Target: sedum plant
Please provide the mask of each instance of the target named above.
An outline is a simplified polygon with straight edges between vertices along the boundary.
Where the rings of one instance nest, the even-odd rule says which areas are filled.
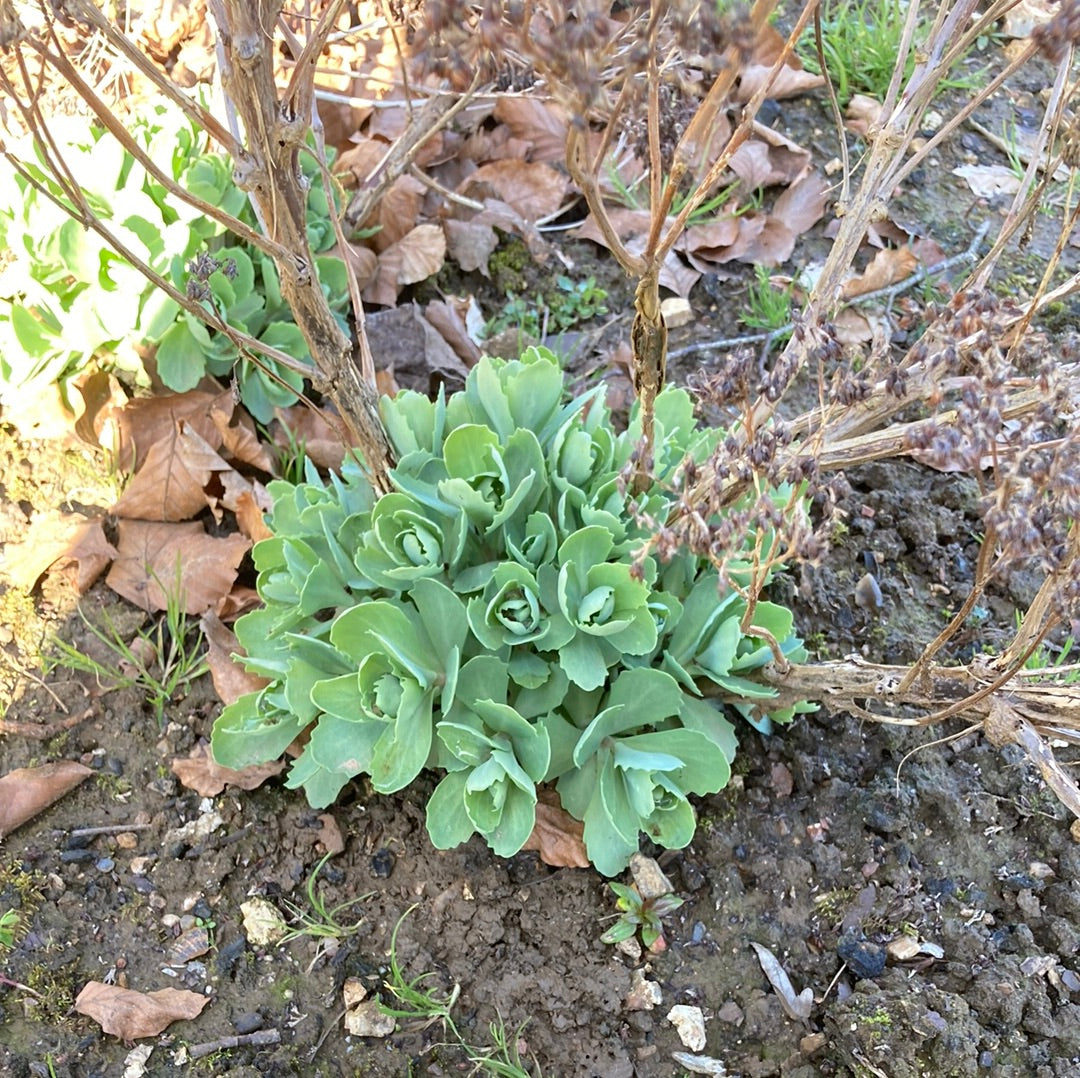
[[[328,806],[351,779],[365,773],[379,793],[404,789],[427,767],[443,773],[427,807],[427,826],[434,845],[449,849],[477,833],[502,857],[519,851],[534,828],[537,784],[554,783],[565,808],[583,823],[588,855],[609,876],[625,868],[643,832],[664,847],[689,844],[696,824],[689,796],[713,793],[727,784],[736,743],[733,724],[698,688],[702,678],[741,695],[740,711],[759,728],[790,720],[795,709],[768,712],[769,690],[743,676],[773,658],[768,642],[742,632],[747,603],[708,562],[684,551],[664,563],[644,554],[645,520],[665,517],[677,471],[687,458],[700,461],[713,449],[721,432],[697,429],[689,395],[669,387],[656,400],[656,480],[644,494],[632,495],[621,478],[641,437],[639,422],[616,434],[601,388],[567,401],[563,375],[552,353],[532,347],[517,361],[484,358],[470,373],[464,391],[433,401],[411,391],[383,401],[381,414],[397,460],[392,491],[377,498],[356,461],[324,481],[312,470],[303,484],[271,483],[273,536],[253,548],[263,607],[240,618],[236,628],[247,668],[270,683],[226,707],[213,728],[213,752],[219,762],[234,769],[275,758],[302,733],[309,736],[286,781],[317,807]],[[795,661],[804,656],[788,609],[759,600],[752,618]]]

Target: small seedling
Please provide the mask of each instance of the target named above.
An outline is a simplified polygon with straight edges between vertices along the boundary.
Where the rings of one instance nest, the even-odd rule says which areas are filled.
[[[756,280],[748,287],[747,304],[740,314],[740,320],[748,326],[772,332],[774,336],[773,344],[783,344],[791,335],[791,317],[793,297],[791,284],[781,290],[773,285],[769,268],[759,265],[754,267]]]
[[[617,922],[600,937],[603,943],[616,944],[631,938],[640,932],[641,943],[653,954],[665,951],[667,944],[664,935],[663,919],[684,904],[684,900],[673,894],[665,894],[655,898],[643,898],[635,887],[611,882],[610,886],[617,896],[616,907],[621,912]]]
[[[343,939],[357,932],[362,924],[362,917],[351,924],[343,924],[337,919],[349,908],[372,897],[376,892],[370,892],[328,908],[325,899],[321,893],[316,892],[315,883],[319,873],[333,854],[327,853],[316,865],[308,877],[305,888],[311,913],[286,900],[282,900],[296,925],[279,941],[284,944],[304,936],[321,939],[333,937]]]
[[[19,912],[13,909],[9,909],[0,916],[0,950],[8,950],[14,946],[20,923]]]
[[[525,297],[509,293],[508,300],[499,314],[490,320],[485,327],[485,337],[489,338],[512,328],[517,328],[522,338],[545,339],[549,333],[561,333],[582,322],[607,313],[608,309],[605,305],[607,292],[598,286],[593,276],[576,282],[566,275],[556,277],[556,289],[545,295],[536,294],[532,303]]]
[[[400,1003],[400,1007],[392,1007],[384,1003],[380,1004],[380,1009],[386,1014],[396,1018],[426,1018],[425,1027],[436,1021],[443,1021],[456,1036],[460,1037],[450,1018],[450,1013],[460,994],[460,987],[457,983],[445,998],[441,998],[432,990],[423,986],[435,974],[426,972],[412,979],[407,979],[398,958],[397,949],[397,940],[400,929],[406,918],[417,908],[414,904],[399,918],[392,932],[389,951],[390,967],[388,976],[384,980],[385,987]]]
[[[58,655],[51,660],[50,669],[62,668],[93,675],[99,685],[109,688],[139,688],[144,692],[160,726],[164,721],[164,710],[176,693],[207,672],[209,668],[202,647],[202,635],[190,621],[182,605],[178,566],[177,586],[167,591],[167,607],[163,618],[156,619],[151,627],[139,630],[129,643],[106,612],[102,614],[104,628],[92,623],[80,609],[78,614],[91,634],[115,656],[115,661],[100,661],[81,651],[74,645],[58,638],[53,642]]]

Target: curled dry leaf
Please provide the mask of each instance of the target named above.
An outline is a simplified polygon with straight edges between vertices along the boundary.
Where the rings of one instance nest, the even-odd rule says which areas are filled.
[[[57,801],[93,773],[91,769],[75,761],[60,761],[35,767],[15,769],[0,778],[0,839]]]
[[[751,941],[765,975],[776,992],[782,1007],[787,1015],[794,1020],[806,1020],[810,1015],[813,1004],[813,991],[809,988],[804,989],[802,993],[796,994],[789,978],[779,961],[771,951],[758,943]]]
[[[169,765],[184,786],[205,797],[217,796],[228,784],[244,790],[255,790],[268,779],[280,773],[285,765],[280,760],[236,770],[221,766],[212,757],[209,746],[204,742],[199,742],[187,757],[175,757]]]
[[[848,280],[842,287],[841,296],[845,301],[889,286],[907,278],[917,269],[920,260],[910,246],[901,248],[885,248],[877,251],[863,273]]]
[[[5,552],[5,568],[9,580],[22,590],[29,591],[49,568],[59,561],[68,561],[74,564],[78,591],[81,595],[88,589],[118,552],[105,538],[101,520],[88,518],[79,514],[49,510],[34,515],[25,539],[21,543],[8,545]]]
[[[419,225],[380,254],[375,278],[364,291],[364,299],[369,302],[389,307],[395,304],[401,287],[424,280],[438,272],[446,258],[446,239],[441,226],[429,223]]]
[[[222,437],[214,416],[220,414],[231,418],[234,407],[230,391],[210,392],[196,389],[184,393],[134,399],[128,402],[117,418],[119,433],[119,459],[122,466],[130,470],[143,463],[153,446],[169,438],[180,420],[197,433],[215,450],[221,447]]]
[[[587,868],[590,864],[583,841],[583,824],[572,817],[561,806],[556,792],[542,787],[538,792],[538,800],[536,808],[536,821],[532,834],[523,846],[523,850],[538,850],[541,860],[546,864],[558,867],[574,867]]]
[[[507,125],[512,135],[530,145],[529,160],[536,162],[560,163],[565,159],[567,123],[565,110],[553,103],[536,98],[507,96],[498,98],[493,115],[496,120]]]
[[[993,198],[997,196],[1014,194],[1021,186],[1021,177],[1016,174],[1013,169],[1005,165],[963,165],[952,169],[953,174],[962,178],[973,193],[980,198]]]
[[[119,520],[118,525],[118,554],[106,579],[108,586],[133,604],[147,611],[167,610],[167,593],[175,589],[179,565],[181,607],[189,614],[198,614],[215,607],[230,590],[236,577],[239,564],[251,544],[245,536],[237,535],[219,538],[206,535],[200,522],[171,523]]]
[[[561,206],[568,187],[567,177],[549,165],[541,162],[528,162],[521,160],[501,160],[483,165],[468,177],[460,192],[468,197],[482,199],[492,196],[504,203],[526,221],[535,222],[555,213]]]
[[[207,660],[215,690],[223,703],[228,705],[248,693],[260,690],[268,684],[268,680],[245,670],[241,664],[233,659],[233,655],[241,650],[235,635],[220,619],[215,613],[208,611],[200,618],[200,625],[208,645]]]
[[[194,992],[169,988],[147,993],[143,993],[91,980],[84,987],[75,1000],[75,1010],[98,1023],[104,1032],[127,1041],[158,1035],[175,1021],[192,1019],[198,1016],[209,1001],[207,997]]]

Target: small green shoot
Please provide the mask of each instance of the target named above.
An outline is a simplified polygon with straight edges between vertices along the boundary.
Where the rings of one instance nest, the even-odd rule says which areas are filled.
[[[1067,685],[1080,682],[1080,662],[1069,663],[1068,658],[1073,653],[1075,642],[1073,636],[1068,636],[1058,648],[1053,648],[1044,643],[1037,648],[1024,663],[1024,670],[1038,673],[1058,684]],[[1018,610],[1015,615],[1016,626],[1019,631],[1023,618]]]
[[[190,620],[182,605],[178,565],[176,588],[167,591],[167,607],[163,617],[156,618],[150,627],[138,630],[133,640],[127,641],[108,614],[102,613],[104,628],[95,624],[80,609],[78,614],[91,634],[115,656],[115,661],[100,661],[81,651],[73,644],[58,638],[53,641],[58,655],[49,660],[49,669],[63,668],[76,672],[91,674],[101,686],[113,689],[137,687],[144,692],[159,724],[163,725],[165,708],[179,691],[209,671],[202,647],[202,633]]]
[[[635,887],[611,882],[609,886],[617,896],[616,907],[621,912],[617,922],[600,937],[602,942],[612,944],[620,943],[640,933],[641,941],[648,951],[656,954],[666,950],[667,944],[664,935],[663,919],[684,904],[684,900],[673,894],[667,894],[654,898],[643,898]]]
[[[495,1078],[542,1078],[538,1064],[531,1074],[525,1067],[520,1056],[519,1042],[527,1020],[509,1032],[502,1017],[488,1026],[493,1044],[480,1049],[466,1041],[452,1019],[451,1012],[460,995],[460,985],[456,984],[444,998],[424,984],[435,975],[429,971],[411,979],[407,978],[398,956],[397,943],[399,931],[406,919],[418,906],[412,905],[397,921],[392,932],[389,951],[390,969],[383,983],[401,1006],[392,1006],[380,1001],[380,1009],[384,1014],[399,1019],[421,1019],[422,1030],[439,1021],[455,1043],[463,1050],[473,1067],[469,1074],[491,1075]]]
[[[423,1018],[427,1020],[425,1026],[437,1021],[442,1021],[460,1038],[450,1018],[450,1013],[460,994],[460,987],[457,983],[445,998],[441,998],[423,985],[435,974],[428,972],[411,979],[407,979],[397,955],[397,940],[400,929],[405,920],[417,908],[414,904],[399,918],[392,932],[389,952],[390,966],[389,974],[384,983],[386,987],[400,1003],[401,1007],[393,1007],[380,1003],[380,1009],[386,1014],[396,1018]]]
[[[20,925],[21,918],[17,910],[9,909],[0,916],[0,951],[11,949],[15,944]]]
[[[756,280],[748,287],[747,302],[739,316],[741,321],[747,326],[775,333],[773,344],[783,344],[791,336],[791,317],[793,297],[791,284],[781,290],[773,285],[768,267],[758,265],[754,267]]]
[[[305,936],[319,939],[330,938],[343,939],[357,932],[362,924],[362,917],[351,924],[342,924],[338,918],[351,907],[372,897],[376,892],[369,892],[328,908],[324,896],[315,889],[316,879],[326,863],[334,854],[328,853],[316,865],[308,877],[305,888],[311,913],[287,900],[282,900],[296,925],[279,941],[284,944]]]
[[[511,291],[502,310],[488,322],[485,328],[485,337],[489,338],[516,327],[521,338],[546,339],[548,335],[561,333],[580,323],[608,312],[606,291],[598,286],[593,276],[576,282],[566,275],[559,275],[555,280],[556,288],[543,295],[537,293],[532,301]]]

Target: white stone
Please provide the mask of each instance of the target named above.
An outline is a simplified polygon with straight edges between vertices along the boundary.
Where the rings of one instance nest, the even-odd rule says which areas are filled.
[[[703,1014],[700,1008],[686,1005],[676,1005],[671,1008],[666,1017],[674,1025],[682,1043],[693,1052],[700,1052],[706,1046],[706,1037]]]

